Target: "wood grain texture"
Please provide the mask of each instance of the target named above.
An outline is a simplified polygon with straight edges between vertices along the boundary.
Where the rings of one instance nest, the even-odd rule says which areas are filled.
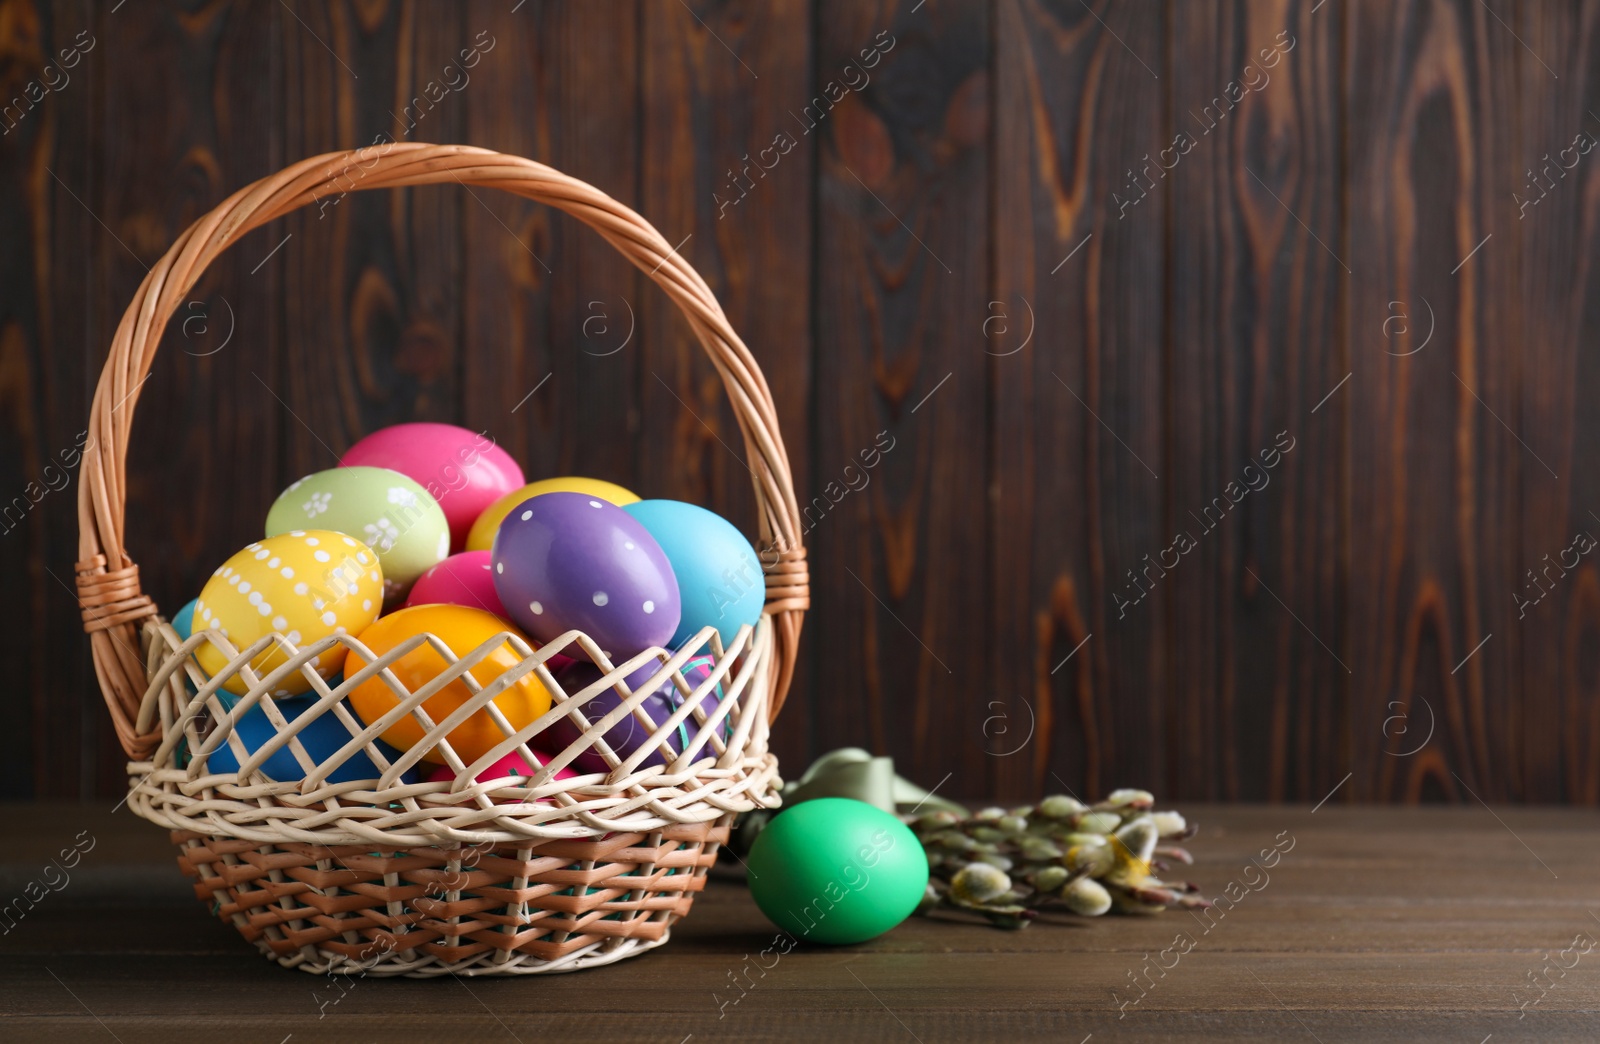
[[[1010,800],[1139,784],[1173,799],[1600,802],[1600,568],[1567,552],[1580,532],[1600,538],[1593,267],[1600,153],[1563,153],[1584,132],[1600,143],[1600,5],[1491,0],[897,1],[347,0],[331,3],[0,1],[0,586],[0,654],[25,697],[0,742],[0,794],[117,794],[123,779],[70,596],[75,478],[41,496],[72,452],[112,330],[138,279],[187,221],[240,185],[312,153],[388,139],[463,141],[532,156],[590,181],[648,216],[711,283],[772,383],[807,523],[814,602],[793,700],[774,739],[788,771],[841,744],[891,754],[910,778]],[[523,200],[444,186],[382,194],[352,192],[255,232],[205,276],[164,341],[132,445],[129,536],[150,592],[169,613],[195,594],[207,570],[253,535],[275,492],[375,427],[407,419],[453,420],[489,433],[538,476],[578,472],[705,504],[752,529],[744,445],[715,376],[670,305],[598,237]],[[95,39],[60,89],[26,93],[82,30]],[[1295,442],[1256,491],[1243,470],[1280,436]]]
[[[1172,38],[1185,41],[1195,58],[1174,62],[1170,86],[1173,133],[1146,162],[1171,195],[1171,430],[1172,552],[1152,552],[1156,576],[1171,589],[1174,652],[1170,712],[1177,790],[1213,799],[1314,793],[1342,776],[1350,756],[1341,743],[1352,671],[1342,657],[1344,622],[1338,587],[1344,518],[1322,506],[1341,503],[1344,399],[1318,405],[1347,375],[1338,296],[1347,265],[1339,256],[1344,201],[1340,188],[1342,106],[1339,94],[1340,12],[1295,5],[1204,3],[1177,6]]]
[[[275,381],[281,288],[278,270],[264,267],[252,274],[254,249],[233,251],[203,275],[170,326],[138,402],[143,417],[128,458],[127,542],[139,559],[144,582],[169,614],[197,595],[217,561],[260,533],[264,509],[281,490],[281,412],[260,381]],[[279,100],[269,54],[259,41],[277,39],[277,18],[267,9],[215,7],[123,22],[104,12],[105,48],[96,50],[107,84],[126,84],[126,89],[106,90],[100,155],[106,171],[97,212],[128,248],[98,252],[108,271],[96,304],[104,331],[114,331],[122,305],[176,236],[241,183],[264,175],[281,160],[279,139],[260,129],[279,125]],[[101,738],[107,786],[126,786],[112,736]],[[138,123],[142,113],[164,110],[171,117],[148,135],[116,134],[110,129]],[[225,496],[193,494],[175,500],[176,481],[193,482],[193,490],[228,490]],[[94,708],[96,725],[104,721],[104,708]],[[158,418],[183,418],[183,423],[162,423]],[[103,359],[90,355],[95,372]]]
[[[345,448],[368,430],[404,420],[438,420],[456,416],[459,349],[460,218],[463,192],[434,187],[383,193],[348,191],[266,227],[256,264],[279,267],[285,278],[285,346],[279,383],[269,388],[300,421],[287,428],[290,478],[334,465]],[[459,9],[412,3],[340,4],[304,11],[283,10],[287,152],[296,157],[391,140],[442,140],[465,133],[465,116],[459,93],[448,86],[443,73],[467,44]],[[363,174],[358,165],[342,173],[353,190]]]
[[[1350,123],[1365,130],[1351,140],[1350,282],[1349,311],[1354,375],[1349,386],[1351,469],[1352,602],[1366,611],[1352,614],[1351,663],[1361,673],[1352,702],[1352,734],[1365,737],[1395,713],[1418,725],[1438,723],[1431,745],[1407,758],[1370,741],[1355,746],[1353,797],[1499,798],[1520,793],[1521,753],[1513,694],[1520,679],[1521,634],[1505,613],[1517,575],[1523,474],[1543,466],[1519,440],[1520,355],[1502,348],[1521,340],[1513,213],[1503,205],[1513,184],[1509,106],[1499,101],[1515,89],[1520,49],[1514,36],[1482,4],[1355,4],[1350,11],[1350,49],[1373,74],[1348,78]]]
[[[465,423],[496,438],[522,463],[529,478],[561,474],[589,474],[633,488],[637,483],[639,348],[638,312],[644,287],[633,267],[591,231],[551,210],[506,194],[473,190],[465,209],[464,372]],[[465,18],[468,37],[494,39],[494,48],[483,55],[462,95],[468,117],[466,140],[510,153],[534,157],[595,185],[618,199],[637,207],[641,179],[638,148],[638,13],[635,4],[577,5],[530,3],[513,13],[506,4],[470,5]],[[567,60],[592,50],[604,51],[607,62]],[[518,99],[518,118],[507,119],[506,98]]]
[[[104,804],[0,807],[11,827],[0,870],[0,892],[9,902],[76,838],[94,842],[63,886],[30,909],[0,907],[0,1009],[19,1040],[80,1040],[112,1032],[123,1042],[216,1040],[219,1034],[254,1040],[435,1040],[454,1032],[530,1040],[564,1034],[618,1041],[747,1040],[934,1041],[1231,1040],[1428,1040],[1571,1041],[1592,1039],[1600,983],[1589,954],[1566,958],[1567,971],[1543,969],[1579,936],[1600,937],[1587,911],[1600,844],[1589,810],[1503,809],[1504,826],[1481,807],[1423,810],[1292,806],[1185,808],[1201,826],[1186,873],[1207,896],[1242,896],[1231,908],[1220,902],[1208,922],[1183,914],[1082,919],[1057,914],[1015,933],[955,917],[913,918],[880,939],[852,947],[797,947],[773,961],[774,928],[759,914],[735,867],[718,872],[662,950],[580,974],[505,981],[330,979],[282,969],[267,961],[209,914],[177,871],[163,832]],[[1265,870],[1251,862],[1279,844],[1284,850]]]
[[[1582,451],[1600,435],[1600,419],[1590,404],[1600,368],[1591,346],[1600,331],[1594,258],[1596,164],[1589,163],[1600,130],[1600,5],[1590,4],[1528,8],[1514,28],[1530,49],[1518,52],[1519,138],[1511,193],[1495,201],[1513,228],[1525,305],[1523,375],[1520,404],[1525,441],[1559,474],[1556,479],[1536,464],[1523,467],[1523,535],[1507,620],[1522,637],[1524,712],[1521,734],[1528,800],[1600,803],[1600,664],[1595,655],[1600,624],[1600,575],[1593,556],[1577,553],[1600,534],[1600,479]]]
[[[820,149],[817,315],[819,343],[829,346],[818,361],[816,454],[813,469],[818,484],[806,512],[812,555],[817,736],[825,747],[857,736],[900,762],[918,763],[929,787],[952,775],[954,787],[986,787],[983,727],[990,656],[973,629],[987,617],[985,476],[985,296],[988,274],[989,12],[985,7],[931,1],[913,13],[907,4],[822,3],[819,12],[818,80]]]
[[[0,742],[6,793],[26,793],[49,787],[52,764],[67,774],[58,786],[81,789],[106,759],[96,757],[96,725],[104,711],[87,657],[75,657],[79,665],[38,653],[61,639],[61,628],[77,614],[70,573],[77,540],[63,523],[75,513],[75,457],[87,422],[83,393],[102,356],[86,348],[102,331],[94,307],[99,242],[115,246],[90,211],[98,169],[93,126],[103,74],[92,51],[81,55],[73,69],[60,69],[61,51],[71,49],[83,31],[98,43],[105,36],[88,4],[41,5],[28,3],[0,8],[3,106],[22,100],[0,117],[0,170],[3,174],[0,262],[6,293],[0,293],[0,491],[0,588],[8,592],[0,636],[0,656],[23,666],[17,678],[28,689],[10,702],[19,719]],[[46,65],[59,70],[51,83],[61,85],[35,104],[27,85],[44,85]],[[88,648],[74,640],[74,651]]]
[[[987,325],[993,398],[993,626],[989,632],[997,684],[986,721],[997,791],[1102,793],[1131,781],[1168,791],[1167,652],[1169,587],[1133,577],[1170,542],[1162,476],[1168,473],[1163,414],[1165,394],[1165,192],[1128,185],[1133,159],[1170,141],[1158,66],[1164,53],[1164,19],[1071,3],[1017,2],[1000,6],[997,16],[995,302],[1014,322]]]

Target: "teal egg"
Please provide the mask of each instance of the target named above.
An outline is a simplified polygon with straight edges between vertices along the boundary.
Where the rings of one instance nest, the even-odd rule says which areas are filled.
[[[188,602],[172,617],[171,624],[181,640],[186,640],[191,636],[193,629],[193,620],[197,599]]]
[[[170,622],[180,639],[186,640],[193,634],[193,620],[198,598],[186,603],[173,617]],[[215,694],[225,708],[230,709],[238,702],[241,697],[224,689],[219,688]],[[341,671],[326,681],[329,688],[336,688],[343,683],[343,675]],[[187,749],[180,744],[179,753],[179,766],[187,765],[188,757]],[[191,696],[198,691],[192,681],[185,677],[185,688]],[[288,701],[280,700],[279,705],[284,706]]]
[[[709,624],[717,629],[725,646],[731,643],[741,626],[759,622],[765,599],[765,578],[755,550],[737,528],[717,514],[697,505],[671,500],[644,500],[622,507],[640,523],[662,548],[677,579],[681,603],[680,623],[669,644],[676,649]]]
[[[386,603],[402,596],[422,573],[448,556],[451,538],[446,517],[438,502],[418,482],[399,472],[383,468],[352,466],[319,471],[292,484],[276,499],[267,516],[266,537],[302,530],[331,530],[362,541],[376,553],[381,565]]]
[[[193,619],[198,599],[192,599],[178,610],[171,619],[170,623],[181,640],[186,640],[191,636],[193,629]],[[175,762],[178,768],[186,767],[190,759],[186,740],[180,740],[175,750]],[[184,685],[187,692],[192,697],[197,691],[193,682],[185,676]]]
[[[832,797],[806,801],[780,812],[757,837],[748,857],[749,883],[753,898],[766,916],[791,935],[813,942],[840,945],[864,942],[892,930],[915,910],[926,891],[929,874],[926,854],[916,836],[894,816],[864,802]]]
[[[193,621],[198,599],[193,599],[180,608],[170,621],[180,640],[186,640],[193,634]],[[187,750],[181,744],[178,750],[179,768],[187,763]],[[192,695],[197,691],[194,683],[185,676],[184,683],[187,692]]]

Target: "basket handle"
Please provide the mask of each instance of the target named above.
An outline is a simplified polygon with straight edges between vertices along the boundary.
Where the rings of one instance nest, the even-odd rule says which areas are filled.
[[[733,329],[705,281],[643,217],[594,187],[531,160],[474,147],[392,142],[309,158],[237,191],[187,229],[148,273],[120,321],[93,398],[78,492],[80,537],[76,587],[98,677],[123,748],[133,760],[148,757],[160,741],[159,729],[141,736],[134,725],[147,682],[136,625],[158,609],[141,589],[138,568],[123,547],[126,453],[133,411],[167,322],[213,259],[245,233],[299,208],[349,191],[454,182],[499,189],[561,209],[585,222],[664,289],[681,310],[721,376],[743,435],[757,503],[767,595],[764,612],[772,616],[776,639],[770,718],[777,717],[792,677],[804,612],[810,601],[799,511],[773,399],[757,362]]]

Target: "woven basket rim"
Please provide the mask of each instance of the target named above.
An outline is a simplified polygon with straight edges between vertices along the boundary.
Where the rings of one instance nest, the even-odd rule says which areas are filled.
[[[138,718],[155,721],[164,739],[151,758],[131,761],[129,807],[138,815],[171,829],[264,842],[284,841],[395,846],[586,839],[620,831],[649,831],[712,822],[729,815],[777,804],[781,782],[767,746],[774,626],[767,616],[726,647],[711,628],[673,652],[650,650],[613,665],[587,635],[575,631],[532,652],[485,685],[466,670],[489,642],[459,657],[440,641],[450,665],[413,693],[386,667],[410,652],[412,641],[376,656],[350,636],[334,636],[306,646],[269,674],[257,675],[249,665],[261,641],[238,653],[226,671],[207,677],[192,653],[204,641],[235,651],[226,638],[208,630],[183,638],[159,615],[142,628],[149,679]],[[451,731],[469,715],[497,712],[496,699],[530,673],[552,696],[551,710],[520,729],[498,716],[504,739],[474,759],[454,750]],[[605,738],[655,691],[662,676],[679,688],[682,703],[672,715],[654,724],[626,757],[605,745]],[[365,650],[370,658],[365,670],[332,686],[306,663],[319,649],[335,644]],[[600,679],[570,694],[549,672],[545,661],[576,646],[599,659]],[[261,709],[275,730],[269,740],[234,747],[236,771],[212,770],[209,756],[234,740],[233,727],[254,709]],[[343,748],[319,760],[297,744],[297,734],[328,714],[336,716],[352,738]],[[370,723],[356,719],[345,701],[357,685],[387,685],[397,710]],[[539,772],[517,784],[476,781],[476,774],[509,752],[544,762]],[[380,735],[408,713],[424,727],[423,740],[397,757],[378,748]],[[298,662],[314,701],[289,718],[278,705],[284,673]],[[426,708],[452,673],[471,694],[452,715],[433,723]],[[424,751],[441,753],[453,775],[450,783],[404,779]],[[273,780],[260,769],[268,757],[286,749],[306,768],[302,779]],[[379,779],[327,780],[349,758],[364,754],[381,772]],[[571,720],[578,734],[559,752],[534,742],[559,720]],[[583,715],[589,700],[610,688],[622,698],[606,716],[592,721]],[[711,647],[706,677],[692,686],[682,671],[704,646]],[[625,679],[654,657],[655,675],[631,692]],[[574,763],[597,751],[610,769],[602,773]],[[228,695],[223,687],[234,677],[248,681],[245,693]],[[579,774],[574,780],[554,778],[566,766]],[[710,712],[701,699],[714,690],[718,695]],[[661,765],[644,765],[654,751],[663,752]]]

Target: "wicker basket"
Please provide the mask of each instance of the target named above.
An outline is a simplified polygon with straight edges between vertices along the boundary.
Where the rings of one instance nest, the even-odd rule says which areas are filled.
[[[755,360],[730,326],[707,284],[648,222],[599,190],[530,160],[475,148],[405,143],[312,157],[237,192],[187,230],[148,274],[121,320],[94,397],[79,492],[80,548],[76,585],[98,677],[130,765],[129,806],[139,815],[170,830],[199,897],[278,963],[308,971],[422,976],[553,973],[608,963],[665,943],[671,924],[686,913],[737,812],[778,804],[777,767],[766,740],[790,681],[808,593],[799,517],[771,394]],[[295,648],[275,636],[238,650],[212,629],[181,640],[140,587],[137,567],[123,547],[125,457],[134,406],[166,323],[208,264],[240,236],[296,209],[345,191],[454,182],[500,189],[557,207],[585,221],[675,300],[722,377],[744,436],[765,548],[767,601],[759,626],[744,628],[726,649],[711,627],[675,653],[656,649],[613,665],[587,636],[573,632],[536,650],[519,643],[522,663],[483,688],[465,671],[490,648],[453,650],[425,635],[452,667],[434,683],[411,693],[385,668],[424,636],[375,658],[350,634]],[[622,761],[600,738],[656,686],[631,694],[621,679],[652,660],[688,694],[680,667],[693,655],[715,658],[709,680],[726,694],[708,718],[694,694],[659,728],[637,713],[653,740]],[[376,671],[429,736],[397,761],[374,744],[381,722],[364,728],[339,699]],[[583,733],[523,786],[474,782],[475,772],[511,750],[530,758],[528,740],[565,715]],[[554,695],[550,712],[517,732],[491,703],[496,694],[531,671]],[[483,708],[497,722],[506,739],[475,765],[465,765],[444,738],[461,716]],[[553,654],[580,648],[610,673],[583,692],[563,693],[545,665]],[[336,713],[355,738],[319,766],[294,736],[307,720]],[[359,650],[372,666],[334,689],[303,665],[337,644]],[[303,672],[319,700],[291,724],[272,699],[279,678]],[[457,677],[476,694],[460,713],[435,724],[420,706],[439,687]],[[252,756],[232,732],[240,715],[260,703],[279,735]],[[404,783],[400,775],[436,743],[456,773],[454,782]],[[274,783],[257,770],[264,758],[285,745],[308,771],[304,781]],[[328,774],[361,752],[381,768],[381,779],[328,784]],[[592,723],[576,709],[609,684],[626,697],[623,707]],[[611,770],[556,781],[552,774],[589,748],[601,753]],[[229,667],[207,679],[191,656],[206,641],[227,655]],[[285,665],[259,678],[249,665],[274,641],[289,655]],[[239,758],[238,773],[209,772],[207,756],[227,742]],[[230,708],[219,688],[234,676],[245,682],[247,694]],[[667,736],[690,736],[680,755],[664,744]],[[664,766],[641,768],[654,748],[666,754]]]

